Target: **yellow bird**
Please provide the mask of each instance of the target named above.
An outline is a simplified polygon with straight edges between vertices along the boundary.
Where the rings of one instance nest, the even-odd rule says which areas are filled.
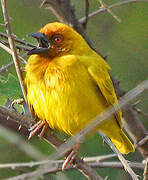
[[[118,103],[114,88],[108,72],[110,69],[109,65],[96,52],[92,50],[82,36],[73,29],[62,23],[55,22],[45,25],[39,32],[30,34],[30,35],[38,40],[39,45],[27,53],[30,55],[26,67],[26,76],[25,81],[27,89],[27,99],[30,111],[34,113],[41,121],[32,127],[30,137],[32,137],[40,128],[47,123],[49,127],[66,133],[69,135],[73,135],[85,127],[91,120],[102,112],[111,105]],[[120,152],[124,154],[134,151],[133,145],[123,131],[121,122],[122,116],[121,111],[119,111],[106,121],[101,123],[96,129],[96,131],[101,131],[109,137]],[[44,126],[44,130],[47,128]]]

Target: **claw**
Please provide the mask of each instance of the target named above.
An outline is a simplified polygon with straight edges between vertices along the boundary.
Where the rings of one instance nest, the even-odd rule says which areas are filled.
[[[70,166],[74,161],[80,148],[80,144],[76,144],[73,148],[69,155],[67,157],[62,166],[62,171],[64,171],[68,164]]]
[[[29,131],[33,131],[41,122],[41,120],[39,121],[32,126],[28,129]]]
[[[48,124],[46,122],[43,126],[43,127],[40,134],[37,136],[40,138],[42,138],[44,135],[48,127]]]
[[[29,129],[30,133],[28,139],[29,141],[42,127],[42,130],[40,134],[39,135],[40,138],[43,137],[43,136],[47,129],[48,125],[47,123],[41,120],[39,121],[35,124]]]

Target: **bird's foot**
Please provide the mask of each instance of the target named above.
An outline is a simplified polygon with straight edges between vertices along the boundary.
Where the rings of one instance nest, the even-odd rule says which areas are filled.
[[[68,164],[70,166],[74,161],[80,148],[80,144],[76,144],[73,148],[71,152],[70,150],[70,152],[66,158],[66,159],[63,164],[62,167],[62,171],[64,171],[64,170],[67,166]]]
[[[44,135],[48,127],[48,124],[45,122],[41,120],[39,121],[31,127],[29,129],[30,133],[28,139],[29,141],[42,127],[42,129],[39,135],[37,136],[41,138],[44,136]]]

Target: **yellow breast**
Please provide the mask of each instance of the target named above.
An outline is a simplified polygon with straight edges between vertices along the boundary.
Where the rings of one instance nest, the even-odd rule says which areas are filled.
[[[51,128],[66,132],[68,134],[72,135],[77,131],[81,129],[93,118],[104,110],[107,106],[107,104],[99,89],[94,82],[90,76],[87,69],[83,64],[70,57],[64,65],[54,62],[45,62],[41,73],[41,70],[37,70],[37,67],[34,70],[31,66],[31,62],[30,64],[28,61],[26,78],[27,90],[27,96],[28,102],[30,109],[33,108],[37,116],[41,119],[47,121]],[[37,66],[37,60],[35,65]]]

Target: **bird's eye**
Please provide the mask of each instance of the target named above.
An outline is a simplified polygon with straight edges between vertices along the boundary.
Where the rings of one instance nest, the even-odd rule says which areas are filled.
[[[52,39],[54,42],[54,43],[58,44],[62,42],[63,41],[63,37],[60,35],[54,35],[52,38]]]
[[[61,42],[61,38],[57,37],[55,39],[56,44],[57,43]]]

